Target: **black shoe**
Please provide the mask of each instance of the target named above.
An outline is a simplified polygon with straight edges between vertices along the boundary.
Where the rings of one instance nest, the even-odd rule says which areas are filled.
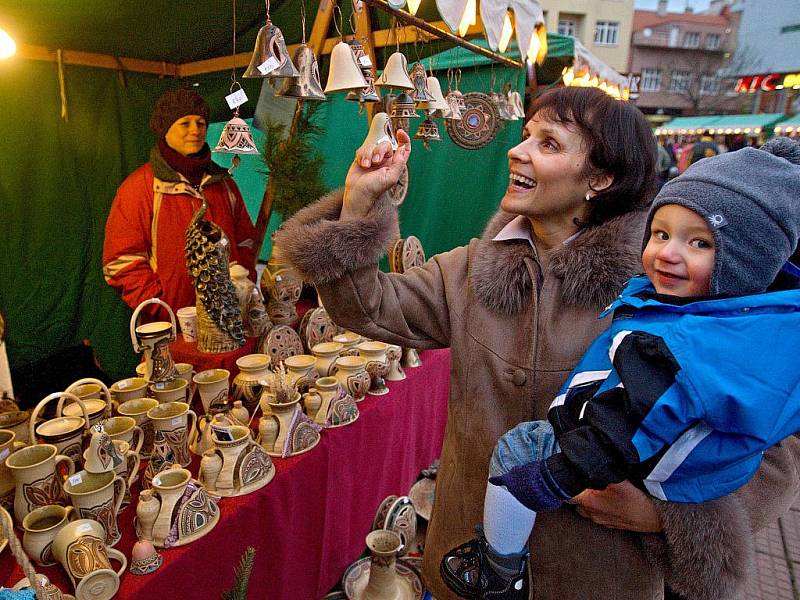
[[[472,600],[528,600],[529,590],[527,571],[527,553],[520,554],[520,563],[518,571],[509,577],[499,573],[489,559],[490,548],[484,537],[480,534],[478,537],[453,549],[444,555],[440,564],[440,574],[449,588],[461,597]]]

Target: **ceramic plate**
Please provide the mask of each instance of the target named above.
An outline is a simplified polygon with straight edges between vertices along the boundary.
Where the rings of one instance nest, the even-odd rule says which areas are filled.
[[[430,520],[434,501],[435,487],[436,483],[434,479],[424,478],[414,484],[409,492],[409,496],[418,515],[427,521]]]
[[[364,592],[368,582],[370,569],[370,558],[366,557],[355,562],[346,570],[342,580],[342,586],[348,600],[362,600]],[[423,600],[424,591],[420,576],[415,568],[411,566],[402,559],[398,559],[395,563],[400,592],[396,600]]]

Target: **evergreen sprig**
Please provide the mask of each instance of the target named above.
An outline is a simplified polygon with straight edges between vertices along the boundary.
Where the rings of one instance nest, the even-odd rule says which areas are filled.
[[[249,580],[251,575],[254,563],[255,548],[249,545],[245,551],[235,572],[235,580],[233,588],[223,592],[222,600],[247,600]]]
[[[262,152],[262,156],[269,170],[268,176],[272,183],[273,203],[273,210],[281,215],[284,221],[296,212],[324,195],[327,191],[322,179],[323,157],[315,150],[315,138],[324,132],[323,128],[316,125],[313,118],[319,106],[316,102],[303,103],[295,134],[290,138],[286,133],[286,126],[273,120],[267,116],[264,120],[265,141]]]

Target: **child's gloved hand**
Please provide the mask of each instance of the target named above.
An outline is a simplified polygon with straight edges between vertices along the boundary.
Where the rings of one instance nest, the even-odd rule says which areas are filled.
[[[514,497],[523,505],[536,512],[558,508],[563,502],[571,498],[563,492],[552,478],[544,461],[536,461],[512,468],[509,472],[499,476],[490,477],[489,482],[494,485],[505,486]]]

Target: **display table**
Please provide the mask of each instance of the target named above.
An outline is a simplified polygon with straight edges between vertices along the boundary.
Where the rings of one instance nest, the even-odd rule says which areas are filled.
[[[162,551],[165,564],[156,572],[143,578],[125,573],[117,598],[181,598],[216,599],[233,584],[235,569],[248,544],[256,548],[255,563],[250,582],[250,598],[277,600],[318,600],[337,583],[346,567],[361,555],[378,505],[389,494],[406,494],[419,472],[439,456],[446,422],[450,350],[421,351],[422,367],[406,370],[407,380],[389,383],[391,393],[378,397],[368,396],[359,404],[360,418],[350,426],[323,431],[320,444],[308,453],[288,459],[273,459],[278,470],[271,484],[247,496],[220,500],[221,520],[208,535],[186,546]],[[128,557],[135,540],[133,526],[136,496],[133,503],[118,518],[124,538],[115,546]],[[0,580],[8,587],[23,577],[7,549],[0,557]],[[62,568],[58,566],[38,569],[65,591],[73,592]],[[196,456],[191,471],[196,474],[199,460]]]

